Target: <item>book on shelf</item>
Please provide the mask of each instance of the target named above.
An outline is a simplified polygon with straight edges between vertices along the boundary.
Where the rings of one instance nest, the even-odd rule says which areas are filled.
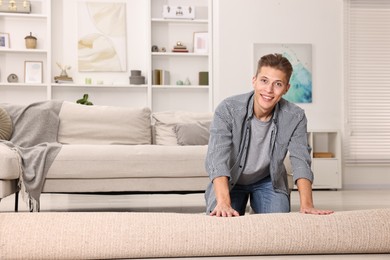
[[[172,49],[172,52],[188,52],[188,50],[186,49],[174,49],[176,48]]]
[[[334,154],[330,152],[314,152],[313,155],[314,158],[334,158]]]
[[[156,69],[154,71],[153,69],[152,80],[152,84],[155,85],[169,85],[170,83],[170,75],[169,71],[166,70]]]
[[[187,47],[180,42],[179,42],[173,47],[172,52],[188,52],[188,51]]]
[[[55,76],[54,79],[55,83],[73,83],[73,79],[71,77],[65,76]]]
[[[188,48],[184,45],[176,45],[175,44],[174,49],[186,49]]]

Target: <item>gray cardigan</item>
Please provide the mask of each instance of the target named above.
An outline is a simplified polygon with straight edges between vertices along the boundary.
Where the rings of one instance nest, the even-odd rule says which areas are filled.
[[[211,181],[206,189],[205,196],[207,207],[207,212],[211,212],[216,207],[216,200],[213,188],[212,182],[216,177],[227,176],[229,180],[229,188],[232,189],[241,175],[245,165],[247,154],[247,148],[250,140],[250,130],[251,126],[250,121],[253,116],[253,96],[254,92],[253,92],[230,97],[221,102],[216,109],[212,123],[210,127],[210,136],[205,164],[206,170],[208,173]],[[308,145],[307,134],[307,120],[303,109],[283,99],[281,99],[276,106],[272,117],[271,128],[270,174],[275,191],[289,194],[286,170],[283,162],[288,150],[292,166],[294,183],[298,178],[305,178],[313,182],[313,174],[311,170],[311,160],[310,153],[311,149]]]

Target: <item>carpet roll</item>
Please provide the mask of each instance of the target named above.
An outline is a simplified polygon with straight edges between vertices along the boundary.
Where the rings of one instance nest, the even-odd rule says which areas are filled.
[[[233,218],[220,218],[207,216],[200,214],[104,212],[62,213],[58,212],[24,213],[0,213],[0,259],[96,259],[207,256],[273,255],[307,254],[390,253],[390,209],[376,209],[338,212],[331,215],[307,215],[298,213],[280,214],[249,215]]]

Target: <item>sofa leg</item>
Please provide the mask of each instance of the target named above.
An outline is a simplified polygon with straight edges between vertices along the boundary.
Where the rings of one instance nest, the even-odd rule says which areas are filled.
[[[19,192],[18,190],[15,194],[15,210],[14,208],[15,212],[18,212],[18,208],[19,196]]]

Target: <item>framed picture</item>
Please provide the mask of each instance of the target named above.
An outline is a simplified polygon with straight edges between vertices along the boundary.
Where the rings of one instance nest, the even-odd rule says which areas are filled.
[[[195,53],[208,53],[208,32],[194,32],[193,47],[194,54]]]
[[[25,83],[33,83],[31,84],[39,83],[43,83],[43,62],[41,61],[25,61],[24,70]]]
[[[1,33],[0,31],[0,48],[10,48],[9,39],[9,34],[7,33]]]

